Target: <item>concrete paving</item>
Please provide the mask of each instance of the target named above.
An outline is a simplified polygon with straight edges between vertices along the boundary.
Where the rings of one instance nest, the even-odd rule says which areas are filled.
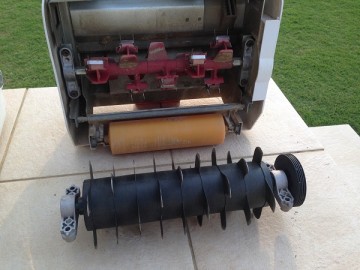
[[[207,147],[118,156],[111,156],[109,149],[101,147],[96,151],[91,151],[86,147],[74,147],[66,131],[59,98],[56,88],[21,89],[3,91],[7,104],[7,116],[0,142],[0,253],[1,269],[179,269],[357,269],[360,264],[360,232],[359,228],[360,202],[360,165],[358,158],[360,151],[360,137],[348,126],[322,127],[309,129],[287,100],[275,83],[271,82],[263,115],[252,130],[244,131],[241,136],[228,135],[224,144],[216,147],[220,163],[225,161],[226,151],[231,150],[234,160],[243,157],[249,158],[257,145],[261,146],[265,154],[264,161],[273,162],[277,154],[293,152],[302,163],[307,177],[308,187],[307,199],[302,207],[293,209],[288,213],[281,212],[278,206],[274,214],[268,209],[264,209],[262,217],[247,226],[243,212],[239,211],[227,214],[227,231],[221,229],[219,215],[211,215],[200,228],[193,217],[188,219],[188,232],[185,236],[180,219],[164,222],[164,239],[161,239],[158,222],[143,224],[141,237],[136,226],[129,226],[120,229],[119,245],[116,244],[115,229],[98,230],[99,246],[95,251],[92,242],[92,233],[87,231],[80,216],[78,237],[74,243],[65,243],[61,238],[59,231],[60,218],[59,201],[64,189],[71,184],[81,185],[82,181],[88,177],[88,161],[93,163],[96,177],[108,176],[114,164],[117,174],[131,173],[134,161],[138,172],[152,171],[153,155],[160,170],[169,169],[172,157],[176,165],[184,167],[193,166],[195,155],[198,151],[204,163],[210,162],[211,147]]]

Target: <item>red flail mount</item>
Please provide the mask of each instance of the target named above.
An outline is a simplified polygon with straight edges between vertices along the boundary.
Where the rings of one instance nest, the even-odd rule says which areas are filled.
[[[104,84],[111,80],[116,79],[121,76],[128,76],[132,81],[126,85],[126,89],[130,91],[143,92],[148,88],[148,84],[143,80],[144,76],[150,74],[155,75],[159,82],[162,89],[172,89],[176,88],[177,80],[179,76],[188,76],[194,79],[204,79],[204,84],[208,87],[219,87],[225,80],[217,74],[219,70],[231,69],[233,66],[233,50],[228,36],[221,36],[216,38],[214,42],[210,44],[210,49],[216,52],[210,57],[205,53],[201,52],[183,53],[179,54],[173,59],[169,59],[165,46],[163,42],[151,42],[148,49],[147,59],[143,60],[138,60],[138,47],[135,46],[133,41],[122,41],[116,51],[120,56],[119,61],[109,57],[91,57],[85,59],[86,73],[88,78],[92,84]],[[207,71],[210,77],[206,77]]]

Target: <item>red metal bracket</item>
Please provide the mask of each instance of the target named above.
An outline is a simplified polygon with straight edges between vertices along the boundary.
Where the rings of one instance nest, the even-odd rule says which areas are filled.
[[[210,46],[211,50],[216,50],[215,56],[210,58],[207,54],[202,52],[189,54],[189,53],[178,54],[175,59],[169,59],[163,42],[152,42],[149,47],[147,59],[139,61],[137,54],[139,50],[132,41],[123,41],[115,51],[121,55],[118,63],[113,58],[103,57],[94,57],[85,59],[86,71],[87,76],[92,84],[105,84],[109,80],[118,78],[120,76],[127,76],[133,80],[125,88],[130,91],[141,92],[145,91],[148,87],[147,83],[143,81],[143,76],[147,74],[154,74],[159,81],[162,89],[171,89],[176,88],[176,83],[179,76],[187,75],[193,78],[204,78],[204,82],[208,87],[215,86],[220,86],[224,81],[222,77],[218,77],[218,70],[231,69],[233,65],[233,52],[229,38],[225,36],[218,37]],[[206,71],[210,71],[210,77],[206,78]]]

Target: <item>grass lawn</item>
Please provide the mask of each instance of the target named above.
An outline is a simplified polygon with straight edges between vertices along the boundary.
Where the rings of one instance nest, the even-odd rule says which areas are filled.
[[[0,0],[0,70],[2,70],[4,78],[5,88],[21,88],[36,87],[55,86],[55,81],[50,61],[44,34],[42,22],[41,7],[41,0],[20,0],[12,1]]]
[[[284,12],[276,56],[273,77],[282,90],[305,121],[310,126],[328,125],[348,123],[360,134],[360,8],[360,1],[348,0],[328,0],[324,1],[304,0],[300,1],[294,0],[285,0]]]
[[[360,1],[354,0],[328,0],[324,1],[304,0],[285,0],[284,13],[277,50],[273,77],[288,98],[309,126],[327,125],[349,123],[360,134],[360,59]],[[55,85],[42,27],[40,0],[28,0],[8,1],[2,0],[0,4],[0,68],[3,72],[5,80],[5,88],[40,87]]]

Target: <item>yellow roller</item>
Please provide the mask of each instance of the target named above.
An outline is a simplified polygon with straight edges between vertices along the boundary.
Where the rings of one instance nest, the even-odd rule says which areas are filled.
[[[223,143],[225,138],[226,130],[222,114],[206,114],[200,115],[160,118],[115,122],[109,123],[109,142],[112,154],[120,154],[141,152],[170,149],[193,147],[198,146],[215,145]]]

